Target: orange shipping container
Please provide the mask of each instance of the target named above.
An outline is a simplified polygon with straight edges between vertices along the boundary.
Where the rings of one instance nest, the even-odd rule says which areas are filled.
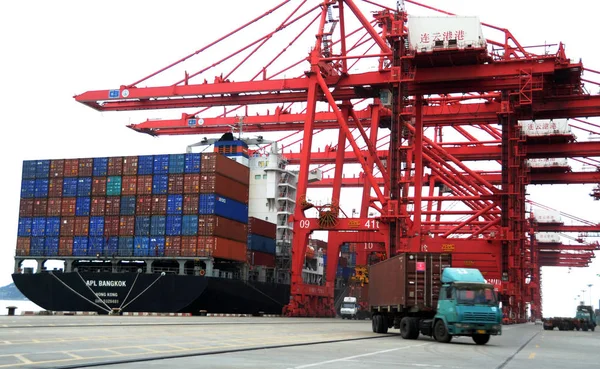
[[[28,237],[17,237],[16,257],[17,256],[28,256],[30,252],[30,238]]]
[[[73,217],[62,217],[61,220],[60,232],[60,236],[73,236],[74,234],[74,230],[75,218]]]
[[[46,216],[47,214],[47,210],[48,200],[46,199],[36,199],[34,202],[33,215],[36,216]]]
[[[79,169],[78,159],[65,159],[64,166],[64,177],[77,177],[79,172],[78,167]]]
[[[134,235],[135,227],[135,216],[121,216],[120,219],[120,228],[119,235],[122,236],[132,236]]]
[[[59,248],[58,252],[59,256],[71,256],[72,254],[73,242],[73,238],[71,237],[60,237],[59,242]]]
[[[183,193],[184,189],[184,178],[182,174],[171,174],[168,178],[168,193],[171,194],[179,194]]]
[[[166,215],[167,203],[167,195],[156,195],[152,197],[152,204],[151,211],[152,215]]]
[[[90,216],[103,216],[105,215],[106,199],[103,197],[92,197],[91,202]]]
[[[180,256],[185,257],[197,256],[197,250],[198,238],[195,236],[182,236],[181,239],[181,251]]]
[[[123,158],[121,157],[110,157],[108,158],[107,171],[107,175],[110,176],[118,176],[123,174]]]
[[[48,195],[48,197],[62,197],[63,195],[62,190],[63,192],[63,179],[62,177],[60,178],[53,178],[49,180]]]
[[[93,179],[92,184],[92,190],[91,192],[92,196],[104,196],[106,195],[106,191],[107,179],[104,177],[97,177]]]
[[[123,176],[122,179],[122,187],[121,194],[124,195],[136,195],[137,183],[137,177],[135,176]]]
[[[48,200],[47,212],[47,216],[60,216],[61,214],[61,209],[62,199],[60,198],[52,198]]]
[[[198,245],[197,250],[198,256],[212,256],[216,258],[245,262],[247,257],[246,252],[246,244],[241,242],[234,241],[219,237],[201,236],[198,239]]]
[[[120,223],[120,217],[118,216],[106,216],[105,218],[104,231],[104,236],[108,237],[109,236],[117,236],[119,235]]]
[[[34,199],[21,199],[20,201],[19,216],[22,217],[29,217],[33,216]]]
[[[58,159],[54,160],[51,160],[50,165],[49,177],[52,178],[59,177],[63,177],[64,173],[64,160],[62,159]]]
[[[143,195],[145,196],[138,196],[136,200],[136,214],[139,215],[151,215],[152,205],[152,196],[148,195]]]
[[[140,195],[151,195],[152,193],[152,186],[153,180],[152,175],[146,175],[142,176],[138,176],[137,179],[137,194]]]
[[[165,237],[165,256],[169,256],[174,257],[180,256],[181,248],[181,243],[182,241],[180,236],[169,236]]]
[[[216,193],[242,203],[247,204],[249,199],[249,189],[248,185],[243,184],[218,173],[214,173],[210,174],[202,174],[200,177],[200,193]]]
[[[201,173],[205,174],[212,173],[216,173],[221,174],[238,182],[248,185],[249,183],[249,168],[227,157],[217,153],[208,153],[202,154],[201,169]]]
[[[137,174],[138,164],[138,157],[136,156],[129,156],[123,158],[123,174],[126,175],[135,175]]]
[[[105,215],[109,216],[112,215],[120,215],[120,202],[121,198],[118,196],[110,196],[106,198],[106,208]]]
[[[186,215],[196,215],[198,214],[199,202],[199,195],[189,194],[187,194],[183,196],[183,214]]]
[[[184,177],[184,193],[196,194],[199,193],[200,187],[200,175],[198,174],[185,174]]]
[[[89,217],[75,217],[74,235],[77,236],[88,236],[89,234]]]
[[[75,215],[76,205],[76,198],[63,198],[62,200],[61,211],[61,215],[64,216],[73,216]]]
[[[92,177],[93,173],[93,158],[82,158],[84,159],[79,159],[79,174],[77,174],[81,177]]]

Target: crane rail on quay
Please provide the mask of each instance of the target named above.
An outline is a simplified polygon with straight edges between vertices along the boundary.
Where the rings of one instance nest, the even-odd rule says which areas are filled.
[[[75,100],[100,112],[182,108],[198,108],[175,119],[147,121],[128,125],[134,131],[156,135],[223,134],[238,126],[245,132],[289,132],[277,142],[284,147],[290,164],[299,166],[296,205],[292,218],[294,240],[283,244],[279,271],[291,273],[291,300],[282,313],[289,316],[334,316],[334,281],[341,245],[376,245],[386,258],[405,252],[451,252],[453,267],[477,267],[499,293],[505,323],[525,322],[530,307],[532,319],[542,319],[541,266],[588,267],[599,244],[583,243],[583,248],[539,242],[535,232],[569,232],[568,226],[544,221],[535,214],[526,215],[526,184],[599,183],[600,142],[577,142],[571,128],[592,132],[597,126],[581,118],[600,116],[600,96],[588,93],[583,83],[599,84],[582,77],[584,71],[595,77],[599,72],[584,68],[582,62],[568,59],[563,43],[535,47],[523,46],[509,30],[484,23],[476,17],[457,16],[414,1],[405,2],[442,13],[441,17],[421,17],[408,14],[402,1],[395,9],[364,0],[326,0],[322,1],[283,1],[263,14],[196,51],[138,81],[110,90],[89,91],[75,96]],[[328,231],[326,281],[318,285],[303,281],[302,270],[310,233]],[[206,55],[206,67],[193,72],[182,71],[180,77],[165,85],[164,78],[194,56],[207,54],[222,45],[226,55],[217,61]],[[347,216],[342,209],[341,187],[362,187],[362,203],[357,218]],[[306,193],[310,187],[332,188],[330,204],[312,204]],[[248,41],[240,41],[248,29],[276,18],[273,29]],[[325,135],[337,138],[337,143],[317,150],[312,140]],[[567,158],[595,168],[594,172],[571,171]],[[309,184],[309,175],[316,168],[331,176]],[[598,226],[588,222],[571,230],[575,232],[598,232]],[[359,253],[356,265],[367,265],[367,253]],[[354,167],[361,175],[353,178],[343,174]],[[485,160],[492,169],[484,171],[476,168]],[[309,53],[302,42],[311,36]],[[443,209],[443,204],[458,204],[451,210]]]

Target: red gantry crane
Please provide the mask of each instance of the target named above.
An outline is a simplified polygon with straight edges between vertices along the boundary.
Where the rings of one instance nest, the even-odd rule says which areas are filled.
[[[290,132],[280,142],[288,142],[286,156],[299,169],[292,249],[291,298],[283,313],[292,316],[333,316],[333,286],[341,243],[376,245],[387,257],[401,252],[452,252],[454,265],[478,267],[499,288],[507,321],[524,321],[528,302],[535,314],[541,318],[540,267],[546,265],[587,266],[596,248],[577,249],[574,257],[568,248],[556,247],[557,254],[538,250],[533,235],[538,225],[526,216],[526,184],[600,183],[600,173],[531,169],[530,159],[577,158],[591,164],[600,153],[599,142],[576,142],[569,132],[532,135],[541,119],[551,126],[561,119],[600,116],[600,96],[585,92],[583,75],[583,63],[568,60],[563,44],[533,47],[523,47],[508,30],[485,24],[485,30],[500,36],[500,41],[482,37],[478,20],[461,18],[444,11],[445,19],[429,23],[409,15],[401,2],[395,9],[368,0],[284,1],[214,42],[138,81],[109,90],[88,91],[74,97],[79,102],[99,111],[193,108],[200,110],[169,120],[151,120],[128,126],[139,132],[155,135],[222,134],[241,121],[245,132]],[[326,284],[310,285],[302,280],[302,268],[311,232],[328,231]],[[235,51],[222,47],[223,56],[195,72],[182,71],[181,78],[168,85],[151,86],[154,78],[170,72],[186,61],[239,37],[255,37]],[[362,188],[362,203],[358,218],[347,217],[340,207],[342,186]],[[332,187],[331,203],[324,206],[308,202],[308,187]],[[313,136],[338,139],[323,150],[313,151]],[[318,167],[331,176],[309,185],[309,172]],[[261,35],[247,30],[275,18],[271,31]],[[592,132],[596,126],[581,119],[579,129]],[[477,163],[484,160],[491,169],[483,171]],[[317,217],[306,216],[308,209],[317,209]],[[523,127],[519,122],[530,122],[532,128]],[[346,169],[361,174],[346,176]],[[411,5],[433,8],[409,0]],[[312,47],[306,56],[306,39]]]

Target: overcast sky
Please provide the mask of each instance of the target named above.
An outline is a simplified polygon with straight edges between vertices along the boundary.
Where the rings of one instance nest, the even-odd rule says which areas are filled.
[[[0,285],[10,284],[16,240],[22,160],[27,159],[93,157],[184,152],[186,145],[198,141],[199,137],[188,136],[155,138],[134,132],[124,126],[150,118],[176,118],[179,111],[159,111],[100,113],[75,102],[72,96],[86,91],[114,88],[130,83],[198,49],[276,4],[273,0],[254,2],[241,0],[213,2],[204,1],[106,0],[101,2],[60,0],[54,1],[29,0],[0,3],[1,52],[0,57],[0,102],[3,133],[0,137],[3,174],[0,178],[0,195],[2,232],[0,236]],[[577,60],[581,57],[586,67],[600,71],[600,59],[591,30],[596,27],[599,6],[583,0],[563,1],[508,1],[500,2],[472,1],[427,1],[431,5],[462,15],[477,15],[484,22],[508,28],[523,45],[565,42],[568,57]],[[544,315],[573,315],[577,295],[591,283],[595,306],[600,296],[600,266],[596,261],[590,268],[570,271],[564,268],[545,268],[543,274]],[[587,196],[593,186],[572,185],[528,188],[531,199],[597,223],[600,204]],[[208,54],[187,63],[185,69],[195,71],[216,60],[216,54]],[[264,32],[255,31],[244,33],[224,49],[229,51],[254,39]],[[298,58],[306,54],[314,40],[314,30],[299,50]],[[359,203],[353,203],[353,192],[348,190],[343,193],[348,200],[347,214]],[[410,14],[432,14],[407,4]],[[600,81],[600,76],[587,74],[583,77]],[[580,140],[587,140],[587,134],[576,131]],[[326,136],[320,143],[328,143],[337,139]],[[391,7],[395,7],[395,1],[378,1]],[[484,28],[484,36],[491,37],[489,29]],[[593,86],[590,91],[598,94],[598,86]],[[255,68],[265,62],[259,58]],[[589,302],[589,290],[584,299]]]

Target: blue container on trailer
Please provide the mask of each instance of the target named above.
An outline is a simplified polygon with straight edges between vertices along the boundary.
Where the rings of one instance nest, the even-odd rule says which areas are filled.
[[[75,216],[89,216],[90,214],[91,203],[91,199],[88,197],[77,197],[76,202]]]
[[[136,216],[135,221],[135,235],[138,236],[148,236],[150,235],[151,227],[151,217],[149,216]]]
[[[276,250],[276,241],[273,239],[258,235],[254,234],[249,234],[247,243],[248,249],[255,251],[271,254],[275,254]]]
[[[22,180],[21,187],[21,198],[33,198],[35,195],[35,180],[33,179],[25,179],[27,180]]]
[[[344,253],[348,253],[350,249],[350,247],[348,243],[343,243],[345,244],[342,244],[340,248],[340,252]]]
[[[92,216],[94,217],[90,217],[89,234],[91,236],[96,236],[100,237],[104,235],[105,222],[105,218],[102,216]]]
[[[34,197],[39,198],[44,198],[48,197],[48,190],[49,180],[47,179],[35,179]]]
[[[30,247],[30,256],[45,256],[45,237],[33,237],[31,238]]]
[[[168,173],[173,174],[179,174],[184,173],[185,161],[185,155],[183,154],[170,154],[169,156]]]
[[[151,155],[145,155],[143,156],[139,156],[138,159],[138,175],[149,175],[153,174],[154,161],[154,157]]]
[[[323,255],[322,257],[323,259],[323,263],[324,269],[327,265],[327,255]]]
[[[32,233],[32,218],[30,217],[20,217],[18,223],[18,236],[21,237],[30,237]]]
[[[32,160],[25,160],[24,162],[23,160],[22,173],[22,179],[35,179],[37,162]]]
[[[182,220],[182,235],[187,236],[193,236],[198,234],[198,216],[196,215],[183,215]]]
[[[121,176],[110,176],[107,178],[106,191],[106,195],[109,196],[120,196],[121,194],[122,178]]]
[[[93,176],[96,177],[107,176],[108,161],[108,157],[104,157],[100,158],[94,158],[93,161]]]
[[[34,237],[42,237],[46,235],[45,233],[46,225],[46,218],[44,217],[33,217],[32,222],[32,228],[31,235]]]
[[[165,237],[163,236],[151,236],[149,240],[149,249],[148,256],[155,257],[157,257],[164,256],[165,248]]]
[[[153,177],[152,188],[152,193],[155,194],[167,194],[168,188],[168,175],[164,174],[160,174],[158,175],[154,175]]]
[[[94,256],[101,255],[103,254],[104,244],[104,237],[89,237],[88,243],[87,256]]]
[[[170,155],[167,154],[163,155],[154,155],[154,157],[153,168],[154,174],[168,174],[169,172],[169,156]]]
[[[176,194],[172,194],[167,196],[167,214],[169,215],[173,215],[182,214],[183,202],[183,195]]]
[[[54,236],[52,237],[45,237],[44,247],[45,255],[48,256],[58,256],[59,246],[59,238],[58,236]]]
[[[153,236],[161,236],[165,235],[166,227],[166,216],[160,215],[153,215],[152,217],[151,215],[151,220],[150,235]]]
[[[76,236],[74,237],[73,246],[73,253],[72,251],[73,256],[85,256],[87,255],[87,251],[89,240],[89,238],[85,236]]]
[[[199,199],[199,214],[206,215],[216,215],[243,223],[248,223],[248,206],[220,195],[212,194],[200,194]]]
[[[149,248],[149,237],[143,236],[137,236],[135,237],[134,238],[134,247],[133,252],[134,256],[148,256]]]
[[[116,236],[112,236],[107,238],[104,246],[103,255],[106,256],[116,256],[118,253],[119,237]]]
[[[82,177],[78,179],[77,186],[77,196],[80,197],[87,197],[91,196],[92,182],[92,178],[90,177]]]
[[[343,272],[344,268],[340,266],[338,266],[336,271],[336,275],[337,277],[341,277],[343,276]]]
[[[49,177],[50,165],[50,160],[38,160],[36,163],[36,167],[35,178],[47,178]]]
[[[166,235],[171,236],[177,236],[181,235],[182,227],[182,216],[180,215],[168,215],[166,218],[166,232],[165,230]]]
[[[45,235],[51,237],[58,237],[60,234],[60,217],[50,217],[46,218],[46,224]]]
[[[133,215],[135,214],[136,206],[136,200],[135,196],[122,196],[121,199],[120,210],[120,214],[123,215]]]
[[[201,154],[199,153],[186,153],[185,156],[184,172],[187,173],[199,173],[201,169]]]
[[[134,241],[133,237],[119,237],[118,246],[118,256],[124,257],[128,257],[133,256],[133,253]]]
[[[77,194],[78,178],[64,178],[63,181],[63,197],[73,197],[77,196]]]

